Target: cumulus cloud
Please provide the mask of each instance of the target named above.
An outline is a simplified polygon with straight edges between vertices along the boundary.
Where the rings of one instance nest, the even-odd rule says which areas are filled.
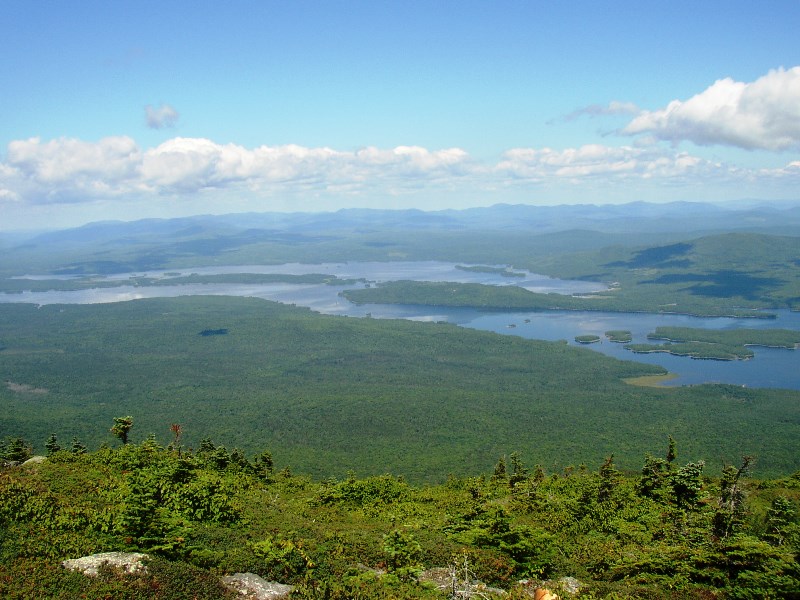
[[[68,138],[60,138],[44,142],[37,138],[13,141],[8,146],[7,161],[0,170],[0,185],[14,192],[17,196],[37,203],[78,202],[101,195],[115,195],[134,190],[139,184],[138,164],[142,156],[135,142],[130,137],[120,136],[105,138],[97,142],[89,142]]]
[[[179,114],[175,108],[168,104],[162,104],[156,107],[148,104],[145,108],[145,118],[147,126],[152,129],[160,129],[173,127],[178,122]]]
[[[644,112],[632,120],[621,132],[631,135],[649,134],[674,143],[686,140],[699,145],[726,145],[749,149],[762,149],[776,151],[800,148],[800,66],[786,70],[778,68],[750,83],[739,82],[729,78],[719,80],[702,92],[685,101],[673,100],[663,109]]]
[[[364,190],[381,188],[391,193],[422,185],[431,185],[470,175],[471,162],[467,153],[457,148],[432,151],[421,147],[401,146],[391,149],[366,148],[356,151],[340,151],[325,147],[309,148],[297,145],[261,146],[251,149],[235,144],[220,144],[204,138],[173,138],[153,148],[143,150],[129,137],[109,137],[94,143],[64,137],[44,142],[37,137],[9,143],[6,163],[0,163],[0,187],[36,203],[73,202],[103,197],[143,194],[180,195],[208,189],[243,188],[251,192],[268,193],[288,188],[325,190],[340,189]]]
[[[657,148],[651,148],[629,146],[617,147],[592,144],[580,147],[561,150],[524,148],[513,149],[506,152],[496,166],[495,170],[518,180],[535,182],[556,179],[562,179],[575,181],[596,179],[613,180],[638,179],[643,180],[659,178],[675,180],[691,176],[705,176],[725,170],[723,166],[683,153],[666,153]]]
[[[108,137],[95,142],[66,138],[44,141],[36,137],[12,142],[0,167],[0,204],[36,205],[123,200],[192,199],[202,192],[205,198],[232,198],[241,199],[337,197],[388,198],[425,192],[430,196],[453,191],[461,195],[484,194],[507,187],[523,190],[542,185],[584,185],[586,190],[595,190],[607,184],[641,184],[702,186],[712,181],[738,189],[739,182],[794,182],[800,180],[800,162],[795,161],[776,169],[743,169],[707,160],[660,144],[613,146],[593,144],[572,148],[513,148],[492,163],[479,163],[460,147],[432,150],[415,145],[390,148],[366,147],[352,151],[294,145],[246,147],[235,144],[220,144],[208,139],[176,137],[151,148],[141,149],[132,138]]]

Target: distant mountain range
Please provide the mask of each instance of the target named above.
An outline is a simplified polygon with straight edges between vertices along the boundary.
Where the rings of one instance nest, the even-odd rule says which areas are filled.
[[[543,233],[580,229],[610,233],[657,233],[674,232],[703,234],[724,231],[749,231],[789,235],[800,234],[800,205],[781,207],[773,204],[733,208],[704,203],[678,202],[661,204],[641,202],[619,205],[574,205],[540,206],[498,204],[490,207],[434,211],[411,210],[347,209],[326,213],[244,213],[221,215],[203,215],[166,219],[146,219],[129,222],[115,221],[95,222],[80,227],[44,233],[25,239],[24,244],[83,244],[117,240],[146,241],[164,237],[189,238],[238,234],[247,229],[274,233],[279,231],[315,235],[330,233],[371,233],[382,230],[397,231],[427,231],[504,230]],[[19,237],[2,234],[6,247],[20,242]]]

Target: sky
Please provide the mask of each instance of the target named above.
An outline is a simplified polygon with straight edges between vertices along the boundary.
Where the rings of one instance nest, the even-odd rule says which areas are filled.
[[[800,1],[615,1],[330,0],[188,1],[1,0],[0,19],[0,231],[61,228],[101,220],[261,211],[330,211],[348,207],[435,210],[507,203],[532,205],[688,201],[732,203],[749,198],[786,203],[800,199]]]

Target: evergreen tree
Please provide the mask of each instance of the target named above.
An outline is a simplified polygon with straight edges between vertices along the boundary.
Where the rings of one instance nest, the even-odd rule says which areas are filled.
[[[672,474],[670,481],[673,495],[673,499],[679,508],[696,508],[700,500],[702,489],[702,474],[705,464],[703,460],[696,463],[689,463],[682,467]]]
[[[383,545],[388,571],[402,581],[416,581],[419,575],[423,571],[422,560],[422,548],[412,535],[396,529],[383,537]]]
[[[133,419],[130,415],[125,417],[114,417],[114,424],[110,430],[110,432],[121,440],[123,445],[128,443],[128,434],[133,425]]]
[[[666,457],[666,461],[670,468],[677,457],[676,443],[673,437],[670,435],[668,438],[668,447]]]
[[[602,502],[610,499],[613,491],[619,483],[620,473],[615,467],[613,461],[613,453],[604,462],[599,471],[600,480],[598,490],[598,500]]]
[[[28,446],[23,438],[19,437],[14,437],[7,440],[0,449],[0,456],[4,459],[13,462],[23,462],[32,456],[32,448]]]
[[[787,533],[790,527],[795,520],[796,512],[791,502],[785,496],[779,496],[774,498],[768,511],[766,519],[767,530],[763,538],[774,546],[781,546],[785,544],[787,539]]]
[[[75,454],[83,454],[87,452],[87,448],[84,444],[79,441],[77,437],[73,436],[71,448],[71,452]]]
[[[267,479],[273,475],[274,465],[273,457],[269,451],[265,451],[255,458],[255,470],[258,475],[264,479]]]
[[[234,448],[230,454],[230,462],[240,468],[247,470],[250,468],[250,464],[243,452],[239,448]]]
[[[495,465],[494,470],[492,477],[492,481],[505,481],[507,478],[507,470],[505,456],[501,456],[498,460],[497,464]]]
[[[645,463],[641,472],[641,477],[637,485],[637,490],[640,495],[651,498],[659,498],[662,494],[667,482],[667,474],[669,467],[669,462],[663,459],[654,457],[648,454],[645,459]]]
[[[57,438],[55,433],[52,433],[46,442],[45,447],[47,451],[47,455],[50,456],[61,449],[60,445],[57,442]]]
[[[198,454],[205,454],[215,452],[216,448],[215,444],[212,442],[211,438],[206,437],[201,440],[200,445],[198,449]]]
[[[512,488],[516,485],[526,480],[528,476],[528,470],[524,465],[520,457],[518,452],[513,452],[510,457],[512,468],[512,472],[509,480],[509,484]]]

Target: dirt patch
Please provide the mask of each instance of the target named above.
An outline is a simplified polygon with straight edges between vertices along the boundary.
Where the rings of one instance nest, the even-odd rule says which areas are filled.
[[[663,375],[651,375],[622,379],[626,383],[632,385],[644,387],[658,387],[663,388],[662,383],[675,378],[679,375],[671,373]]]
[[[9,381],[5,381],[6,385],[9,390],[16,393],[39,394],[45,394],[50,391],[44,388],[39,388],[29,385],[25,384],[21,384]]]

